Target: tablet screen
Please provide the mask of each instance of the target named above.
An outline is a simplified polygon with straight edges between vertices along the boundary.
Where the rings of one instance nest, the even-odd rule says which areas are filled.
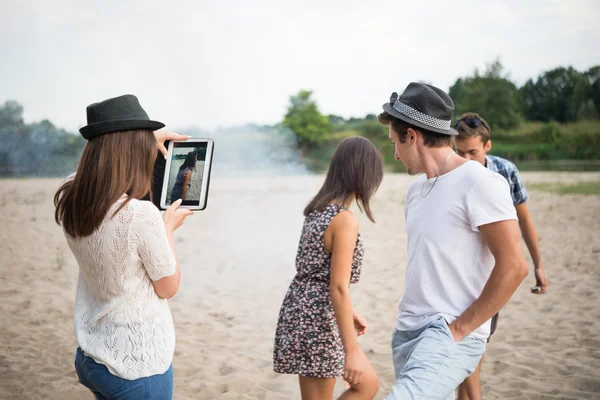
[[[183,206],[198,206],[201,199],[206,159],[208,147],[208,142],[174,142],[169,172],[165,202],[167,206],[173,202],[181,198]]]

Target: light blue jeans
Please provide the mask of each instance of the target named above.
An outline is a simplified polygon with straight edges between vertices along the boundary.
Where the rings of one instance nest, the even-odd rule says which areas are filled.
[[[393,360],[397,380],[390,393],[384,400],[407,400],[426,399],[455,400],[455,390],[476,368],[487,346],[482,340],[468,338],[456,343],[444,318],[440,317],[422,328],[414,331],[401,331],[395,330],[392,338]]]
[[[91,391],[97,400],[171,400],[173,392],[173,369],[172,364],[164,374],[147,377],[134,380],[127,380],[111,374],[107,367],[94,361],[91,357],[88,356],[78,347],[75,362],[75,367],[78,377],[80,383]]]

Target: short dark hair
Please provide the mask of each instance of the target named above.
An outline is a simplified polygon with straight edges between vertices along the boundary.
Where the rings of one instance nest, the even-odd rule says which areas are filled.
[[[490,140],[491,134],[491,130],[488,123],[476,113],[472,112],[463,114],[459,119],[457,119],[454,124],[454,128],[459,133],[458,138],[461,139],[467,138],[475,136],[479,136],[485,145]]]
[[[434,132],[415,126],[396,117],[384,111],[378,117],[379,122],[383,125],[391,125],[394,131],[398,133],[399,137],[401,143],[406,143],[407,129],[411,128],[421,133],[423,137],[425,146],[435,148],[443,147],[452,145],[453,136]]]
[[[339,143],[332,157],[324,183],[317,194],[303,210],[306,217],[314,211],[323,211],[331,201],[337,200],[345,202],[353,193],[360,210],[365,212],[368,218],[374,222],[370,206],[370,199],[379,187],[383,177],[383,158],[380,152],[368,139],[358,136],[346,138]]]

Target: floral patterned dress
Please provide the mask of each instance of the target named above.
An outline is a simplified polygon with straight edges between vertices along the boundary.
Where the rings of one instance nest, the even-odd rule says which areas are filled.
[[[295,374],[312,377],[327,378],[337,378],[343,374],[344,366],[344,351],[329,293],[331,253],[326,250],[323,241],[325,232],[331,221],[345,207],[337,204],[330,204],[322,211],[315,211],[305,218],[296,258],[296,274],[283,301],[276,331],[274,349],[274,369],[276,373]],[[354,252],[350,282],[356,284],[359,280],[364,250],[362,238],[359,232]]]

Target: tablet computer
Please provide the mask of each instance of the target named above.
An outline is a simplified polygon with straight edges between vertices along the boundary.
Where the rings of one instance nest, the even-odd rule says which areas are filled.
[[[208,194],[214,146],[213,140],[204,138],[193,138],[183,141],[169,141],[168,150],[163,179],[160,198],[160,208],[164,210],[177,200],[182,199],[181,207],[193,210],[204,210],[207,205]]]

